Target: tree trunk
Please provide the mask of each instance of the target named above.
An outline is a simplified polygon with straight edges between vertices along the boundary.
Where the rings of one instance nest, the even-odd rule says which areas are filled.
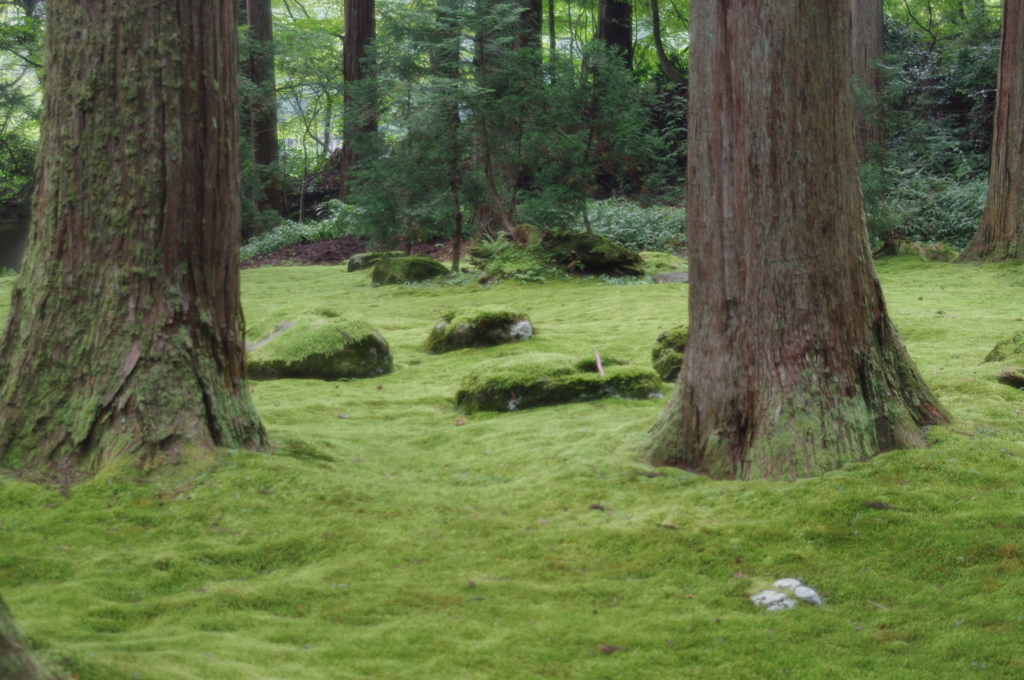
[[[43,668],[27,646],[21,631],[0,597],[0,677],[4,680],[56,680],[54,675]]]
[[[656,52],[659,63],[666,76],[674,83],[680,85],[686,85],[685,80],[667,56],[664,49],[661,32],[660,19],[660,14],[658,0],[651,0],[652,20],[652,29]]]
[[[343,56],[343,72],[345,87],[343,144],[339,198],[348,203],[350,187],[350,175],[357,162],[356,139],[360,136],[374,133],[377,129],[377,117],[364,98],[356,95],[356,91],[366,74],[365,61],[369,47],[375,37],[375,0],[345,0],[344,6],[345,18],[345,34]]]
[[[557,48],[555,22],[555,11],[554,0],[548,0],[548,28],[549,50],[551,60],[554,60],[557,54]]]
[[[26,261],[12,296],[12,305],[0,351],[0,465],[17,468],[50,466],[56,474],[94,471],[116,455],[136,455],[145,462],[171,457],[185,446],[262,446],[266,438],[246,385],[238,268],[240,232],[238,137],[237,44],[234,0],[171,0],[154,5],[130,0],[51,0],[47,5],[47,63],[34,205]]]
[[[880,101],[883,85],[881,74],[876,65],[884,53],[884,17],[882,0],[850,0],[852,13],[852,66],[857,102],[857,137],[860,160],[880,160],[885,141],[884,110]]]
[[[849,0],[780,0],[774,3],[693,0],[692,9],[690,161],[688,167],[688,219],[691,254],[688,345],[679,382],[647,445],[647,457],[656,465],[678,465],[726,478],[795,478],[815,475],[887,450],[922,445],[921,425],[945,422],[948,416],[921,378],[890,321],[869,252],[859,188],[850,75]]]
[[[279,158],[278,122],[273,34],[273,18],[270,0],[248,0],[247,16],[252,38],[257,44],[250,59],[250,78],[261,94],[257,104],[251,109],[251,127],[254,149],[254,163],[262,167],[264,175],[263,190],[265,198],[260,205],[260,209],[269,209],[285,214],[284,193],[276,170],[266,170],[270,166],[274,166]]]
[[[1003,6],[1001,46],[987,199],[979,230],[960,257],[960,261],[984,261],[1015,260],[1024,258],[1024,127],[1021,123],[1024,118],[1024,0],[1005,0]]]
[[[598,0],[598,20],[595,38],[604,42],[610,47],[614,48],[621,56],[627,68],[632,70],[633,60],[632,10],[629,0]]]
[[[543,24],[543,11],[542,0],[520,0],[519,24],[516,35],[515,49],[533,48],[538,50],[538,58],[540,53]]]

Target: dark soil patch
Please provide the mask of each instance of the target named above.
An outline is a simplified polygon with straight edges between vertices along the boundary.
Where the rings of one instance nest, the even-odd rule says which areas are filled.
[[[253,256],[241,263],[241,268],[246,269],[264,266],[293,265],[337,265],[347,260],[353,255],[373,250],[366,241],[352,236],[312,243],[305,243],[288,246],[272,252]],[[452,252],[452,241],[447,242],[420,244],[412,247],[411,254],[428,256],[437,261],[450,261]],[[464,242],[461,257],[466,258],[467,247]]]

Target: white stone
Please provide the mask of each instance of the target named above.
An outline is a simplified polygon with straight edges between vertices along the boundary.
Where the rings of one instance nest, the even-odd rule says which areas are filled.
[[[533,334],[533,328],[529,321],[521,320],[512,325],[509,332],[513,341],[523,341],[529,339]]]
[[[821,597],[814,589],[802,585],[795,588],[794,595],[801,600],[819,606],[823,604]]]
[[[789,590],[793,590],[803,585],[801,580],[794,578],[786,578],[775,581],[772,587]]]
[[[776,611],[795,607],[796,602],[783,593],[770,590],[765,590],[751,597],[751,601],[757,606],[762,606],[767,607],[768,611]]]

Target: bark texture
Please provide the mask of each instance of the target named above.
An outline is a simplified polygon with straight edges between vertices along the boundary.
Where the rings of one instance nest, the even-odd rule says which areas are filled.
[[[632,10],[630,0],[598,0],[598,23],[595,38],[603,41],[610,47],[614,48],[621,56],[627,68],[632,70],[633,58]]]
[[[345,35],[343,53],[343,75],[345,84],[343,145],[341,167],[340,200],[348,202],[350,175],[357,162],[355,139],[362,134],[371,134],[377,130],[377,120],[370,106],[358,95],[358,89],[366,74],[365,60],[368,55],[368,49],[376,34],[375,11],[375,0],[344,0]]]
[[[811,476],[887,450],[922,445],[921,425],[944,422],[947,414],[923,382],[890,320],[869,252],[858,181],[849,46],[849,0],[693,0],[692,11],[690,142],[687,207],[691,251],[690,326],[683,370],[669,404],[652,431],[646,454],[653,463],[678,465],[729,478],[793,478]]]
[[[540,50],[543,25],[543,9],[542,0],[520,0],[519,24],[516,35],[515,49],[534,48]]]
[[[1,597],[0,600],[0,677],[4,680],[56,680],[56,676],[52,674],[40,664],[26,644],[23,634],[13,619]]]
[[[1024,124],[1024,0],[1005,0],[1003,4],[1002,31],[988,193],[979,230],[960,256],[960,261],[986,261],[1015,260],[1024,258]]]
[[[131,0],[53,0],[47,4],[47,70],[32,221],[25,264],[12,295],[12,307],[0,349],[0,465],[15,468],[46,466],[91,472],[116,455],[135,454],[145,460],[170,455],[189,445],[261,446],[266,438],[246,385],[238,268],[240,231],[238,139],[237,46],[234,0],[170,0],[156,4]]]
[[[884,17],[882,0],[850,0],[852,15],[852,67],[855,87],[859,89],[857,113],[857,140],[861,160],[878,159],[885,144],[884,117],[880,99],[883,85],[881,74],[876,65],[884,53]]]
[[[253,160],[259,166],[271,166],[279,160],[278,118],[276,96],[276,79],[273,36],[273,17],[270,0],[247,0],[247,19],[252,38],[259,45],[250,58],[249,69],[250,80],[262,91],[259,101],[250,111],[250,116],[254,155]],[[265,198],[261,203],[261,208],[284,213],[284,195],[279,179],[274,172],[268,172],[263,187]]]

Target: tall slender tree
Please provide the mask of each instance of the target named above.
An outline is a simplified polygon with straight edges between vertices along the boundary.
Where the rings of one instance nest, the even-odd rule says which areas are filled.
[[[347,202],[349,196],[351,172],[357,161],[356,149],[358,136],[371,134],[377,130],[377,118],[372,107],[360,89],[368,70],[365,63],[369,48],[376,34],[375,0],[344,0],[345,31],[343,53],[343,73],[345,85],[343,142],[340,185],[340,200]]]
[[[881,104],[882,78],[878,65],[884,53],[884,21],[883,0],[850,0],[852,15],[852,67],[855,91],[858,95],[857,118],[857,140],[861,160],[878,159],[885,143],[884,110]]]
[[[660,65],[667,78],[674,83],[678,85],[685,85],[685,80],[678,70],[668,57],[663,44],[660,17],[660,10],[658,0],[651,0],[652,22],[652,31],[657,57]]]
[[[628,69],[632,69],[633,61],[632,6],[630,0],[598,0],[598,20],[595,39],[603,41],[610,47],[616,50],[623,60]]]
[[[278,117],[276,93],[276,81],[271,0],[247,0],[247,19],[251,37],[255,43],[251,52],[249,68],[249,78],[260,90],[259,100],[255,102],[250,112],[251,130],[255,164],[262,167],[264,173],[263,192],[265,197],[259,207],[283,213],[285,208],[283,190],[278,172],[274,169],[279,159]]]
[[[51,0],[47,3],[46,64],[38,171],[27,257],[13,294],[10,314],[0,348],[0,466],[48,468],[57,475],[93,471],[116,455],[134,455],[146,462],[174,458],[188,446],[261,446],[266,438],[246,383],[238,269],[240,230],[236,16],[234,0],[169,0],[156,4],[131,0]]]
[[[947,414],[922,380],[890,320],[870,256],[861,207],[850,73],[850,0],[779,0],[773,3],[695,0],[691,3],[690,140],[687,207],[691,265],[689,341],[679,382],[646,447],[650,461],[700,469],[716,476],[742,478],[793,478],[814,475],[891,449],[923,445],[920,425],[944,422]]]
[[[991,261],[1024,259],[1024,124],[1024,0],[1003,0],[1001,45],[998,72],[998,80],[991,151],[989,184],[986,204],[979,229],[959,258],[963,261]]]
[[[43,667],[32,653],[25,641],[24,636],[12,617],[1,597],[0,600],[0,677],[4,680],[56,680],[55,676]]]
[[[531,48],[537,48],[539,56],[543,26],[543,11],[542,0],[521,0],[521,9],[519,15],[519,25],[516,35],[516,49]]]

